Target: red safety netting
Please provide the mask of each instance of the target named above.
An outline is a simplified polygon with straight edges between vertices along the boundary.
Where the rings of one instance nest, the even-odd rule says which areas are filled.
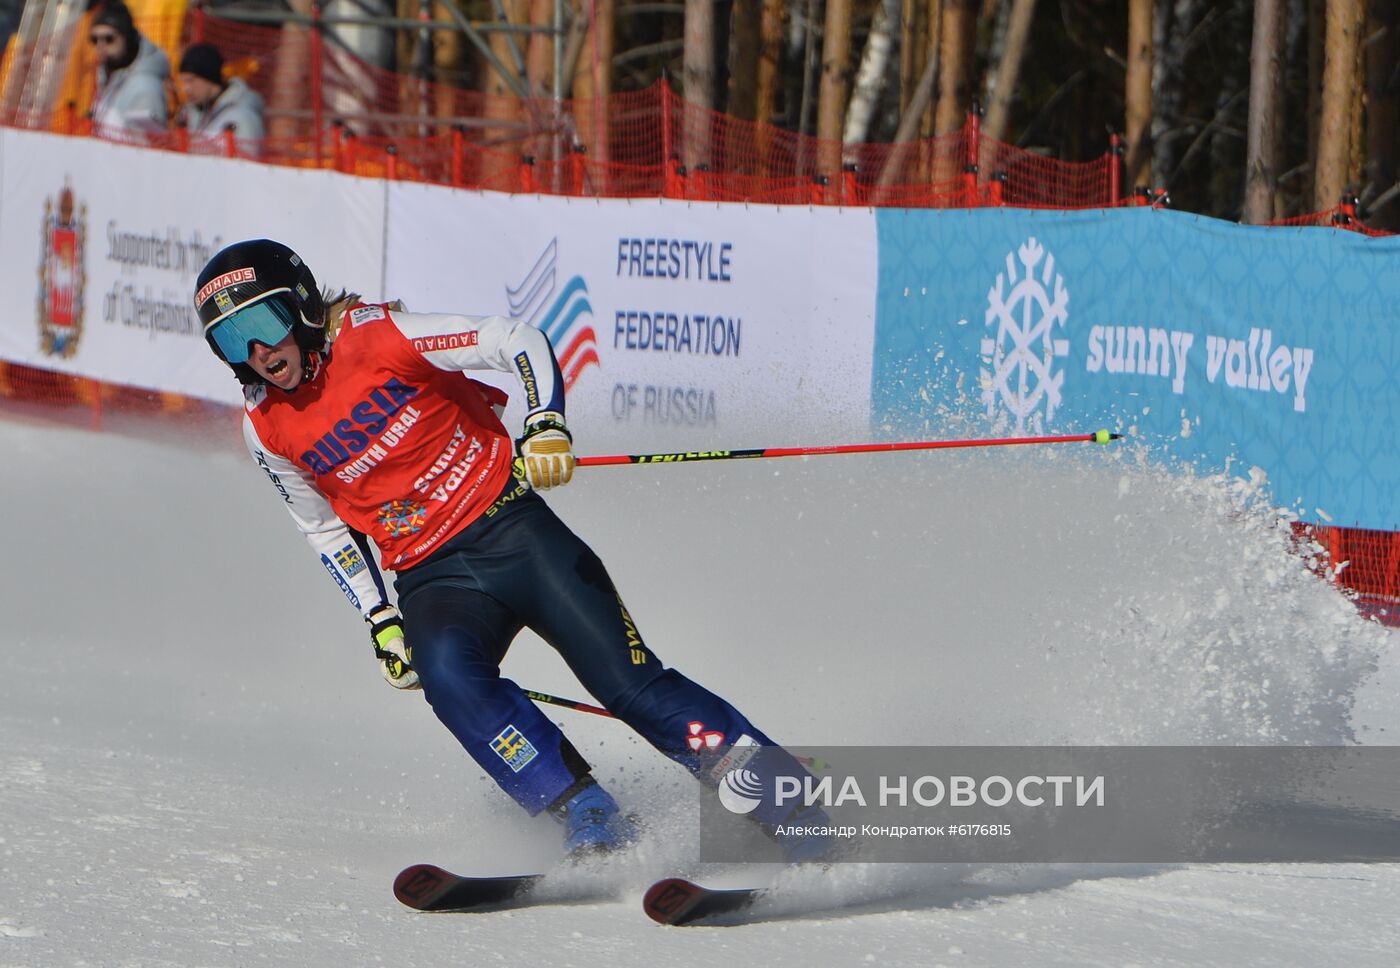
[[[1391,626],[1400,626],[1400,532],[1317,525],[1299,524],[1294,527],[1297,535],[1321,548],[1329,574],[1335,577],[1337,583],[1355,595],[1362,610]]]
[[[1269,226],[1312,226],[1338,228],[1356,232],[1373,237],[1381,237],[1393,235],[1394,233],[1366,226],[1358,216],[1356,200],[1346,200],[1333,207],[1319,211],[1268,222]]]

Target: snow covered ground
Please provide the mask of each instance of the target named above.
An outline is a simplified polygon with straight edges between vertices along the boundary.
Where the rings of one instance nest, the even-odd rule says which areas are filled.
[[[616,723],[561,710],[558,719],[627,805],[649,817],[651,833],[635,855],[559,883],[560,904],[489,915],[418,915],[399,906],[388,889],[399,867],[423,860],[481,874],[549,866],[559,853],[552,822],[525,818],[485,781],[420,700],[383,685],[360,623],[304,546],[228,425],[162,442],[1,420],[0,541],[0,968],[13,966],[868,965],[1394,965],[1399,940],[1400,865],[962,868],[874,865],[796,872],[764,923],[740,928],[661,929],[641,914],[639,896],[652,877],[684,870],[730,884],[775,876],[774,868],[697,870],[693,783]],[[772,734],[793,744],[1388,743],[1400,725],[1396,641],[1307,572],[1248,490],[1221,480],[1172,476],[1121,451],[1044,448],[1013,453],[912,455],[589,469],[550,501],[606,560],[647,640],[663,658],[731,698]],[[530,687],[585,698],[555,656],[528,635],[515,644],[506,672]]]

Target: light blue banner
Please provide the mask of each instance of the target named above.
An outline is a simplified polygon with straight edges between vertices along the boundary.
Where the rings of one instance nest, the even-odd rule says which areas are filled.
[[[1132,430],[1204,470],[1264,468],[1277,503],[1295,508],[1309,521],[1400,531],[1400,458],[1395,441],[1400,419],[1400,238],[1371,239],[1357,233],[1321,228],[1256,228],[1180,213],[1139,209],[1056,212],[980,209],[878,211],[879,281],[872,393],[875,423],[901,436],[943,424],[946,414],[974,411],[1030,434]]]

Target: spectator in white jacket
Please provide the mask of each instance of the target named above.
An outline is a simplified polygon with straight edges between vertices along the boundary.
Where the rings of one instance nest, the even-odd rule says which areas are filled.
[[[177,116],[176,123],[186,128],[193,138],[222,139],[224,130],[233,129],[240,155],[257,157],[261,155],[265,133],[262,97],[239,78],[224,79],[222,55],[216,46],[205,43],[191,45],[184,53],[179,64],[178,81],[184,103]]]
[[[168,118],[167,85],[169,78],[169,60],[163,51],[137,31],[131,13],[121,0],[106,0],[97,9],[89,27],[89,41],[94,46],[98,64],[96,90],[91,113],[96,134],[120,139],[133,133],[144,135],[163,135],[167,129]]]

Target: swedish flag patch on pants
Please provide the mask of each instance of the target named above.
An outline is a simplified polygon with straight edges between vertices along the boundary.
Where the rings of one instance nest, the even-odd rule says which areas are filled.
[[[491,741],[492,750],[517,774],[538,755],[538,751],[514,725],[509,725]]]

